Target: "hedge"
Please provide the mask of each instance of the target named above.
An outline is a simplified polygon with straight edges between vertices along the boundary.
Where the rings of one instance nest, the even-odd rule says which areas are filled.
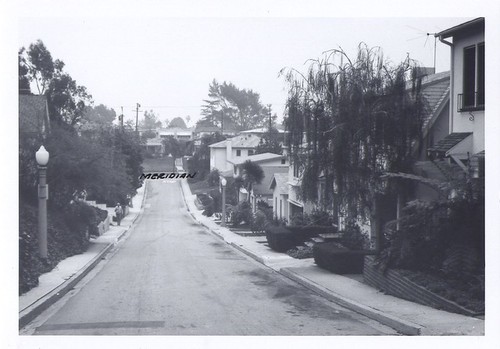
[[[38,285],[38,277],[43,273],[50,271],[62,260],[70,256],[84,252],[89,244],[89,235],[97,226],[101,218],[106,215],[101,210],[79,202],[70,205],[62,212],[49,207],[47,232],[48,246],[48,257],[45,262],[38,256],[38,207],[22,203],[20,204],[19,227],[19,294],[25,293]]]
[[[266,228],[266,236],[269,246],[274,250],[278,252],[285,252],[290,249],[302,244],[309,239],[315,237],[319,234],[336,232],[335,227],[315,226],[292,226],[282,227],[270,226]]]
[[[318,243],[313,246],[313,256],[316,264],[322,268],[337,274],[359,274],[363,272],[364,259],[365,255],[373,254],[374,252],[366,250],[352,250],[339,248],[337,243]]]
[[[298,235],[293,233],[285,227],[279,226],[270,226],[265,229],[266,234],[266,238],[268,242],[269,247],[275,251],[280,252],[285,252],[290,249],[301,243]]]

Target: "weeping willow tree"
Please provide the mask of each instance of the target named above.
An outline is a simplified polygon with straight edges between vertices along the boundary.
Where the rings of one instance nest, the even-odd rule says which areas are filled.
[[[387,172],[410,172],[413,161],[414,144],[420,144],[423,109],[417,63],[408,58],[396,66],[386,61],[380,48],[369,48],[364,44],[359,44],[357,58],[353,61],[341,50],[327,51],[322,59],[313,60],[305,74],[294,69],[282,70],[288,86],[286,128],[288,132],[287,141],[292,163],[302,168],[300,195],[304,201],[317,202],[320,177],[325,183],[322,198],[333,207],[334,214],[341,212],[345,218],[354,220],[368,212],[372,232],[378,248],[381,224],[379,210],[381,200],[393,190],[402,190],[381,176]]]

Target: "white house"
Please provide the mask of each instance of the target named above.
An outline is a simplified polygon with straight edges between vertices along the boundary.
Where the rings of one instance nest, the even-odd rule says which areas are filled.
[[[210,170],[216,169],[220,171],[220,172],[233,171],[234,165],[231,161],[238,159],[245,159],[254,154],[255,149],[259,143],[261,138],[251,134],[248,135],[240,135],[213,144],[209,146],[210,150]]]
[[[171,136],[176,139],[180,141],[189,141],[193,139],[193,130],[192,128],[186,129],[177,127],[174,127],[170,128],[166,128],[158,130],[158,136],[161,138],[165,138],[169,136]]]
[[[288,173],[275,173],[271,181],[269,189],[271,189],[273,193],[272,201],[273,203],[273,216],[278,219],[283,220],[283,219],[288,221],[288,210],[289,206],[288,197]]]
[[[227,161],[233,165],[233,176],[237,177],[241,175],[241,165],[245,163],[245,162],[249,160],[253,162],[258,164],[263,167],[266,166],[281,166],[287,168],[289,164],[286,156],[270,153],[261,153],[263,154],[258,154],[245,157],[237,157]]]
[[[485,125],[485,20],[481,17],[461,24],[436,34],[440,41],[451,47],[451,64],[449,134],[445,138],[428,149],[428,153],[431,158],[450,158],[465,171],[469,171],[474,177],[484,177],[485,140],[484,142]]]

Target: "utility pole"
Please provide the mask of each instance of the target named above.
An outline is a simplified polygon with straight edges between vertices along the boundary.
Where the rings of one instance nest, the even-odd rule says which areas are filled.
[[[142,106],[138,103],[136,103],[136,133],[138,133],[138,118],[139,108]]]

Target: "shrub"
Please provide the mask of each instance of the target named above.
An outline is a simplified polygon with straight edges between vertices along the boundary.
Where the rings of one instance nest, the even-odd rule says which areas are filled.
[[[266,234],[266,238],[268,242],[270,248],[278,252],[284,252],[295,247],[299,244],[302,244],[297,234],[293,234],[291,231],[284,227],[280,226],[268,226],[265,230]]]
[[[244,222],[250,225],[252,224],[253,220],[253,214],[252,209],[250,203],[249,203],[245,201],[240,203],[233,209],[232,217],[232,221],[233,225],[239,225]]]
[[[313,246],[313,254],[315,262],[318,266],[337,274],[356,274],[363,272],[364,256],[372,252],[361,250],[353,250],[341,249],[334,243],[318,243]]]
[[[218,170],[216,169],[215,169],[211,171],[210,172],[207,176],[207,182],[209,185],[210,186],[215,186],[219,185],[219,178],[220,174]]]
[[[252,232],[261,232],[265,231],[265,227],[267,226],[268,222],[268,220],[266,214],[261,210],[257,210],[255,213],[251,223],[251,228]]]
[[[369,243],[368,237],[362,233],[358,225],[354,224],[348,224],[345,229],[342,233],[340,243],[349,249],[354,250],[359,250],[367,247]]]

